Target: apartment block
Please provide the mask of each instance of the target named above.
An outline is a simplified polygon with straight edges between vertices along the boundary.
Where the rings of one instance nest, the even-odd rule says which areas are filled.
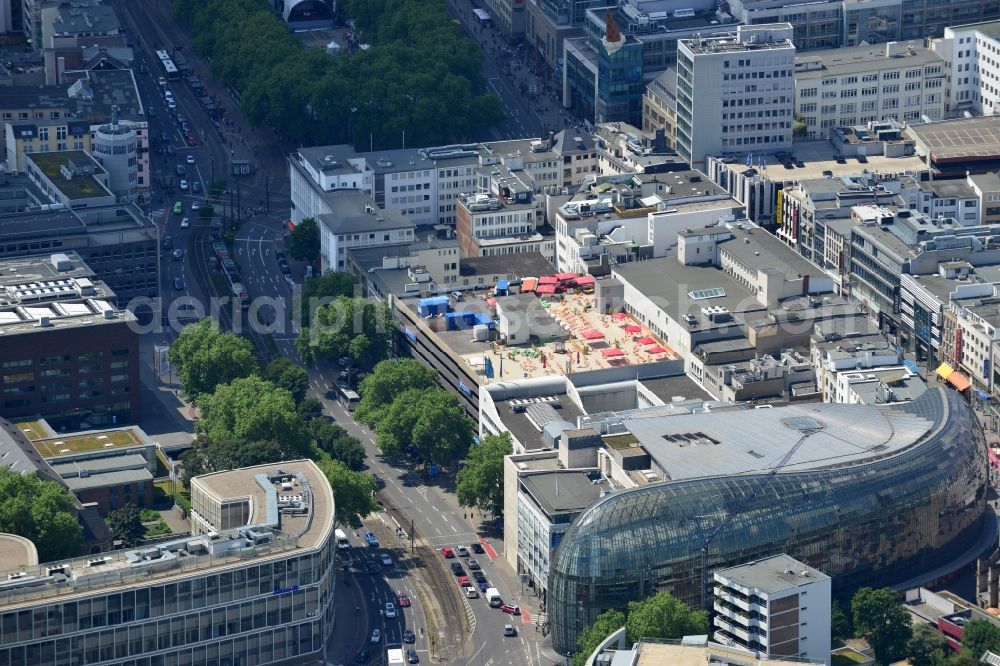
[[[831,646],[831,577],[787,555],[779,555],[714,572],[714,638],[719,643],[732,644],[773,657],[793,657],[829,663]]]
[[[993,21],[981,23],[963,25],[953,22],[950,27],[945,28],[943,38],[934,41],[933,46],[949,63],[950,87],[949,110],[956,115],[968,111],[975,115],[991,116],[1000,113],[1000,38],[1000,22]]]
[[[793,78],[795,47],[791,40],[793,30],[790,24],[740,26],[735,34],[723,37],[685,39],[678,42],[677,85],[677,151],[693,166],[704,164],[707,156],[725,153],[772,153],[790,148],[792,140]]]
[[[947,84],[948,64],[943,56],[918,40],[832,49],[798,54],[795,59],[795,110],[805,123],[806,137],[811,139],[828,138],[832,128],[866,125],[870,122],[891,119],[907,122],[920,122],[922,118],[941,120],[946,115],[948,90]]]

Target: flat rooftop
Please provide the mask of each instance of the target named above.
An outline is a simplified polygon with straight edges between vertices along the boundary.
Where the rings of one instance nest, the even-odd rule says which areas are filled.
[[[829,576],[785,554],[775,556],[728,568],[715,570],[715,576],[725,578],[745,588],[759,590],[769,595],[797,588],[806,584],[830,580]]]
[[[940,160],[979,157],[995,158],[1000,155],[1000,126],[995,117],[986,116],[975,118],[948,120],[930,123],[910,125],[906,132],[915,138],[931,155],[933,159]]]
[[[788,170],[772,155],[755,156],[755,160],[759,157],[766,160],[765,167],[761,169],[754,167],[755,171],[774,181],[785,181],[823,178],[828,170],[834,178],[856,175],[865,168],[870,172],[922,172],[927,168],[924,160],[916,156],[889,158],[879,155],[870,155],[866,157],[868,163],[859,163],[856,158],[850,157],[842,164],[836,163],[836,152],[828,140],[796,141],[791,152],[804,163],[804,167],[794,167]],[[745,164],[746,154],[731,154],[732,163],[731,168],[742,174],[746,169]]]
[[[152,446],[152,443],[138,427],[131,427],[119,429],[109,430],[37,440],[33,441],[34,446],[45,459],[104,450],[117,450],[140,446]]]
[[[637,659],[624,661],[621,665],[636,666],[702,666],[726,663],[737,663],[749,666],[802,666],[804,662],[800,660],[794,661],[761,657],[747,651],[715,644],[706,645],[687,645],[641,641],[634,649],[637,653]],[[619,666],[618,660],[612,661],[612,666]]]
[[[502,400],[495,403],[498,415],[505,428],[510,431],[514,438],[524,446],[526,452],[536,451],[550,446],[539,427],[529,417],[528,411],[515,411],[508,400]],[[577,420],[583,413],[572,399],[563,393],[553,396],[554,401],[545,404],[552,408],[553,412],[548,412],[553,418],[571,423],[575,428]]]
[[[721,244],[721,252],[729,254],[742,264],[762,270],[773,270],[784,274],[787,280],[806,275],[826,277],[825,272],[818,268],[772,234],[762,229],[751,230],[738,228],[731,229],[734,238]]]
[[[547,473],[527,475],[521,478],[520,482],[531,496],[549,516],[578,512],[590,506],[600,498],[602,491],[607,490],[607,485],[595,484],[587,473],[578,471],[565,470]]]
[[[30,540],[17,535],[0,533],[0,561],[10,568],[17,568],[23,566],[31,566],[39,564],[36,547]]]
[[[134,204],[87,207],[83,209],[62,209],[13,213],[0,216],[0,242],[24,239],[36,240],[47,237],[90,236],[90,243],[96,245],[127,242],[143,235],[147,238],[155,229],[155,225]]]
[[[806,436],[793,456],[782,468],[782,472],[788,472],[857,464],[897,453],[911,446],[929,433],[934,423],[907,411],[885,407],[832,404],[803,404],[764,409],[681,415],[651,418],[630,417],[622,419],[622,425],[650,455],[670,480],[766,473]],[[932,389],[923,398],[940,399],[931,393],[942,389]]]
[[[795,74],[796,82],[825,77],[866,72],[874,72],[886,69],[894,69],[920,67],[930,64],[946,65],[945,59],[939,54],[926,47],[922,40],[913,40],[898,43],[896,47],[899,56],[887,56],[887,44],[882,44],[847,47],[805,52],[795,56]],[[941,76],[945,77],[946,71],[942,67]]]
[[[314,550],[327,541],[333,528],[334,498],[328,481],[316,464],[308,460],[296,460],[216,473],[199,477],[202,486],[220,498],[248,499],[252,502],[250,524],[241,528],[197,536],[187,536],[141,548],[109,552],[35,566],[23,566],[4,559],[4,571],[23,570],[22,577],[0,579],[0,610],[6,611],[36,605],[39,599],[57,598],[62,601],[93,595],[95,589],[107,592],[149,585],[151,581],[166,582],[204,575],[214,571],[234,570],[288,556],[289,551]],[[292,515],[271,507],[261,481],[270,485],[271,479],[292,477],[303,479],[303,483],[296,485],[295,492],[309,508],[309,515]],[[276,514],[278,526],[266,526],[265,519]],[[278,483],[272,496],[283,497]]]
[[[58,152],[32,153],[25,155],[26,159],[34,163],[39,169],[63,195],[72,200],[106,196],[112,193],[93,175],[75,175],[70,179],[64,178],[61,172],[61,167],[65,166],[69,160],[94,167],[96,174],[104,173],[104,168],[84,151],[64,151]]]

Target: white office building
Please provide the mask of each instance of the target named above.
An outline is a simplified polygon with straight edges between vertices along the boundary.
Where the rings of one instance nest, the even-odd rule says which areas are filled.
[[[770,153],[790,149],[792,142],[795,46],[792,42],[793,28],[789,23],[737,27],[737,33],[717,37],[685,39],[678,42],[677,115],[677,152],[694,167],[704,164],[707,156],[728,153]]]
[[[783,554],[714,572],[714,641],[743,648],[767,657],[805,659],[829,664],[831,647],[831,580],[829,576],[787,555]]]
[[[1000,113],[1000,21],[982,23],[945,28],[943,38],[934,41],[932,47],[946,59],[950,68],[949,109],[954,116],[967,111],[975,115],[991,116]]]
[[[921,39],[908,42],[892,42],[871,46],[867,45],[803,53],[795,57],[795,110],[806,125],[806,137],[810,139],[828,139],[831,128],[865,125],[873,121],[892,119],[908,122],[920,122],[923,117],[938,121],[945,117],[947,90],[947,62],[941,54],[927,47]]]

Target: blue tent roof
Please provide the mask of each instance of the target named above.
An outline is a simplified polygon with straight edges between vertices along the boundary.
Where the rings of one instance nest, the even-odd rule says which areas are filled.
[[[444,304],[448,304],[449,300],[447,296],[438,296],[421,299],[419,302],[419,306],[432,306]]]
[[[915,362],[908,359],[904,359],[903,363],[904,367],[908,368],[911,371],[916,374],[919,374],[919,369]]]

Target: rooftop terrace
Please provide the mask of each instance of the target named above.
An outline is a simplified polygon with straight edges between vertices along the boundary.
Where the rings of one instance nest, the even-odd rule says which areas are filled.
[[[61,167],[65,165],[70,161],[85,163],[94,166],[98,173],[104,173],[103,167],[98,164],[84,151],[65,151],[61,152],[33,153],[26,156],[67,198],[75,200],[106,196],[112,193],[93,175],[75,175],[68,180],[61,174]]]
[[[83,434],[44,439],[34,440],[33,445],[45,459],[66,455],[111,449],[119,449],[150,444],[137,428],[125,428],[118,430],[109,430]]]

